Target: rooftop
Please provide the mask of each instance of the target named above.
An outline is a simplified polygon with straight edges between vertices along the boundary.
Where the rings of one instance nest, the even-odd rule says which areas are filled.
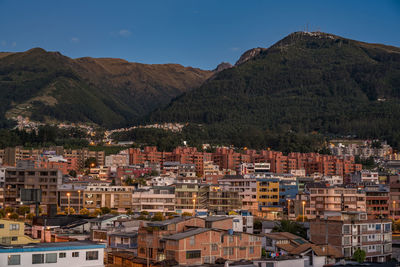
[[[44,243],[34,243],[23,245],[10,245],[5,246],[0,244],[0,253],[6,253],[23,252],[44,251],[67,250],[86,249],[105,248],[105,245],[90,241],[74,241],[70,242],[66,242]]]
[[[175,234],[168,236],[163,237],[163,239],[172,240],[179,240],[188,237],[196,235],[202,233],[210,231],[216,231],[215,229],[203,228],[196,228],[194,229],[180,233]]]

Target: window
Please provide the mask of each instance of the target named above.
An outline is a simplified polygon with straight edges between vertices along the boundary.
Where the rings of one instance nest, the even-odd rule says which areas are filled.
[[[61,252],[60,254],[59,252],[59,258],[66,258],[66,253],[65,252]]]
[[[216,244],[212,244],[212,251],[217,251],[218,249],[218,245]]]
[[[57,261],[57,253],[47,253],[46,256],[46,263],[56,263]]]
[[[230,243],[234,241],[234,240],[233,236],[229,236],[229,241]]]
[[[201,250],[195,250],[191,251],[187,251],[186,254],[186,259],[201,258]]]
[[[8,265],[20,265],[20,255],[9,255],[8,258]]]
[[[98,260],[98,251],[87,251],[86,254],[86,260]]]
[[[19,230],[19,224],[10,224],[10,230]]]
[[[225,247],[223,252],[224,256],[233,255],[233,247]]]
[[[72,252],[72,257],[79,257],[79,252]]]
[[[3,229],[4,228],[4,224],[0,224],[0,229]]]
[[[13,241],[17,241],[18,239],[18,237],[15,237],[15,236],[10,239]]]
[[[40,264],[44,263],[44,254],[33,254],[32,257],[32,264]]]
[[[343,233],[346,234],[350,234],[350,225],[344,225],[343,228]]]
[[[252,247],[249,247],[249,254],[253,254],[254,252],[254,247],[250,246]]]
[[[193,236],[189,238],[189,242],[191,246],[195,245],[195,236]]]

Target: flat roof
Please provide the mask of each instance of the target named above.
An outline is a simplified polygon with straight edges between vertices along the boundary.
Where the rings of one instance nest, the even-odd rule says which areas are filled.
[[[64,242],[42,243],[34,243],[23,245],[0,245],[0,253],[8,253],[25,252],[48,251],[56,251],[71,250],[94,249],[105,248],[106,246],[102,244],[90,241],[74,241],[70,242]]]

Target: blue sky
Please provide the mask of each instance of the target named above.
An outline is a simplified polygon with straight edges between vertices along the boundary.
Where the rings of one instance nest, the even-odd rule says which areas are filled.
[[[34,47],[40,47],[52,51],[59,51],[65,55],[74,58],[87,56],[96,57],[113,57],[122,58],[132,62],[151,63],[175,63],[207,69],[213,69],[222,61],[234,63],[244,51],[254,47],[268,47],[292,32],[303,30],[308,23],[309,30],[319,30],[362,41],[387,44],[400,47],[400,1],[339,0],[331,1],[274,1],[248,0],[244,1],[226,0],[209,0],[119,1],[82,0],[54,1],[38,0],[32,1],[0,0],[0,51],[24,51]]]

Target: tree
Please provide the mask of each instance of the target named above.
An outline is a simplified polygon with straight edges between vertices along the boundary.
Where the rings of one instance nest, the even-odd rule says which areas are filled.
[[[147,211],[141,211],[141,215],[145,215],[145,216],[149,215],[149,212]]]
[[[152,218],[152,221],[163,221],[164,219],[164,217],[162,213],[161,212],[157,212],[157,214],[156,212]]]
[[[89,210],[86,208],[84,208],[80,210],[79,213],[79,214],[84,215],[89,215]]]
[[[71,207],[69,209],[69,213],[68,212],[68,207],[66,207],[65,210],[65,214],[70,214],[75,214],[75,209]]]
[[[129,208],[126,212],[126,215],[132,215],[133,213],[134,212],[130,209]]]
[[[109,213],[111,214],[114,215],[119,215],[119,212],[115,210],[113,210]]]
[[[8,214],[6,213],[10,213],[14,212],[14,208],[9,206],[5,208],[5,213]]]
[[[301,215],[299,215],[296,219],[297,222],[302,222],[303,220],[303,216]],[[308,220],[307,216],[304,216],[304,221],[308,221]]]
[[[262,228],[262,221],[258,219],[254,220],[254,221],[253,225],[254,229],[261,230]]]
[[[102,213],[101,210],[102,209],[96,208],[98,209],[94,209],[96,210],[89,214],[91,215],[89,216],[96,217]]]
[[[303,237],[303,238],[307,238],[307,232],[305,228],[300,224],[296,222],[288,220],[281,220],[273,229],[272,231],[275,232],[287,232]]]
[[[77,177],[77,172],[74,170],[70,170],[69,173],[69,175],[75,178]]]
[[[17,212],[19,215],[26,216],[24,215],[30,212],[30,207],[26,206],[20,206],[19,208],[18,206]]]
[[[26,219],[28,220],[32,220],[35,215],[32,213],[30,213],[26,215]]]
[[[193,215],[192,213],[187,212],[183,212],[181,216],[184,217],[189,217]]]
[[[100,210],[101,208],[101,213],[102,215],[107,214],[111,212],[111,209],[107,207],[101,207]]]
[[[6,213],[4,209],[0,209],[0,218],[4,218],[6,215]]]
[[[19,216],[16,212],[14,212],[10,214],[9,219],[16,220],[20,217]]]
[[[353,259],[359,263],[363,263],[364,262],[366,257],[366,253],[365,251],[358,248],[354,253],[353,255]]]

